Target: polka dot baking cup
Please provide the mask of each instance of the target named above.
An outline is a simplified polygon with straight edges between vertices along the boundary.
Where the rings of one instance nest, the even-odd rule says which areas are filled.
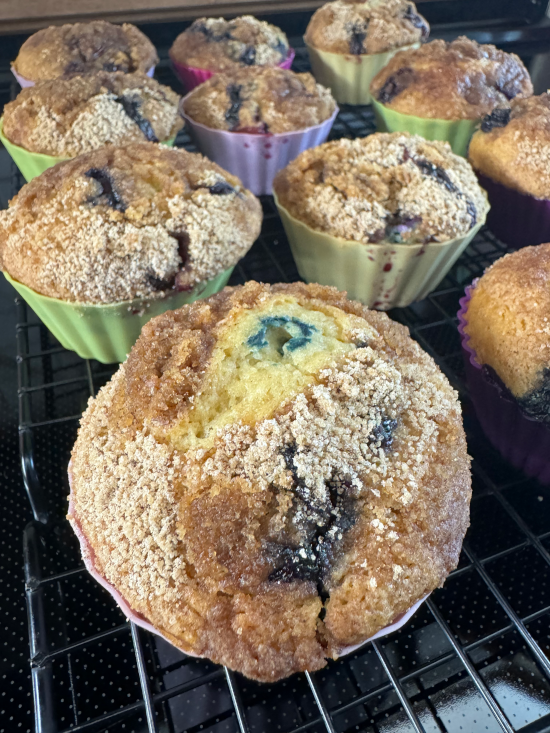
[[[257,195],[270,194],[272,190],[272,181],[277,172],[284,167],[306,149],[318,146],[326,140],[339,110],[337,106],[331,117],[318,125],[297,131],[275,134],[254,134],[217,130],[198,123],[182,112],[187,123],[190,133],[200,152],[240,179],[245,187]]]
[[[453,152],[464,157],[467,153],[469,142],[477,125],[480,120],[445,120],[424,118],[403,114],[390,109],[373,98],[372,103],[377,123],[377,130],[381,132],[392,132],[403,131],[419,135],[428,140],[439,140],[449,142]]]
[[[138,626],[162,638],[171,644],[180,648],[175,638],[166,633],[162,633],[155,627],[140,613],[133,610],[119,592],[97,569],[95,563],[95,554],[86,537],[75,513],[74,500],[72,488],[72,475],[71,464],[69,464],[68,472],[70,491],[69,499],[68,518],[79,541],[82,558],[88,572],[104,589],[108,591],[126,617]],[[354,652],[367,643],[396,631],[406,624],[428,596],[424,596],[409,609],[395,619],[393,623],[381,629],[371,637],[358,644],[346,647],[339,652],[341,657]],[[186,650],[182,649],[188,656],[196,657],[197,655]]]
[[[459,302],[461,307],[458,313],[460,335],[465,367],[466,380],[477,417],[486,436],[491,443],[509,463],[529,476],[537,479],[544,484],[550,484],[550,426],[542,422],[528,417],[521,409],[516,401],[499,380],[495,378],[487,368],[478,362],[476,352],[470,345],[468,335],[465,331],[468,321],[467,312],[472,293],[478,280],[466,288],[465,295]]]
[[[395,244],[387,242],[366,244],[337,237],[315,230],[292,216],[274,197],[300,275],[307,281],[335,287],[342,291],[347,291],[348,297],[360,301],[369,307],[381,310],[406,306],[425,297],[433,291],[468,245],[485,221],[487,210],[478,213],[478,222],[465,236],[442,242],[434,242],[427,244]]]
[[[542,244],[550,241],[550,200],[542,199],[517,191],[494,181],[476,171],[481,186],[486,190],[491,206],[491,210],[487,218],[487,224],[489,228],[502,242],[515,249],[526,246]]]
[[[16,71],[12,64],[11,71],[15,78],[22,88],[30,87],[35,85],[34,81],[27,79]],[[146,73],[149,77],[154,77],[155,66],[154,64]]]
[[[173,69],[176,75],[182,83],[187,91],[189,92],[194,88],[207,80],[213,76],[215,72],[207,69],[187,65],[177,61],[171,56],[171,61]],[[289,48],[288,56],[277,66],[284,69],[290,69],[294,60],[295,54],[293,49]]]
[[[412,49],[420,47],[419,43],[378,54],[366,54],[360,55],[340,54],[319,50],[305,43],[309,54],[312,71],[316,80],[323,85],[330,88],[334,97],[339,104],[365,105],[371,103],[370,87],[371,81],[382,68],[386,66],[392,57],[399,51]]]
[[[5,136],[3,130],[3,118],[0,118],[0,141],[4,146],[17,166],[19,170],[27,182],[44,172],[45,170],[54,166],[58,163],[68,160],[70,158],[53,156],[29,151],[10,142]],[[175,137],[163,143],[167,145],[173,146],[175,141]]]
[[[75,351],[82,358],[95,359],[103,363],[122,362],[139,336],[142,326],[153,317],[171,309],[175,309],[201,298],[205,298],[218,292],[227,284],[233,268],[229,268],[208,282],[199,284],[190,292],[175,292],[163,298],[157,299],[140,299],[110,304],[95,304],[75,303],[52,298],[38,293],[19,282],[14,280],[5,272],[3,274],[65,349]]]

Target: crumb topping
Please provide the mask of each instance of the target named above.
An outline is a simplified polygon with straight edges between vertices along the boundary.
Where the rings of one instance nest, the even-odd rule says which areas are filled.
[[[425,243],[448,240],[466,234],[487,212],[487,199],[467,161],[452,153],[447,142],[430,141],[405,133],[377,133],[365,138],[333,141],[304,152],[275,177],[274,189],[281,204],[295,217],[315,229],[344,239],[367,243]]]

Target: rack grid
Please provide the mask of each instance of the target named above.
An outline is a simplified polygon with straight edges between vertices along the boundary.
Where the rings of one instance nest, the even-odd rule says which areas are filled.
[[[550,489],[526,478],[503,461],[482,435],[466,389],[455,316],[465,285],[508,250],[484,228],[433,294],[423,301],[390,312],[435,359],[461,396],[473,474],[472,521],[458,566],[442,589],[435,591],[405,627],[312,674],[297,675],[276,684],[261,685],[204,660],[189,657],[126,620],[109,594],[94,582],[83,567],[76,540],[66,520],[68,486],[66,469],[80,416],[88,401],[117,368],[82,359],[61,347],[22,300],[18,300],[17,332],[21,461],[24,481],[35,518],[24,531],[24,555],[36,731],[42,733],[82,732],[187,733],[348,733],[458,733],[505,732],[542,733],[550,728]],[[272,197],[263,197],[264,221],[261,236],[233,273],[231,285],[251,279],[274,282],[299,279]],[[366,135],[375,129],[369,107],[342,107],[331,137]],[[156,72],[163,83],[174,83],[165,61]],[[305,51],[299,47],[294,68],[306,69]],[[184,132],[176,144],[194,149]],[[23,183],[14,168],[13,191]]]

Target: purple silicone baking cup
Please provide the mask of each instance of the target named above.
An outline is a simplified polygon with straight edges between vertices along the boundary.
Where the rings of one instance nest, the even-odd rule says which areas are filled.
[[[169,54],[174,71],[176,75],[181,81],[188,92],[209,79],[213,76],[215,72],[202,68],[190,66],[177,61]],[[295,50],[290,47],[287,56],[283,61],[278,64],[278,68],[290,69],[292,65],[295,55]]]
[[[24,77],[17,72],[16,72],[12,64],[11,71],[15,78],[22,88],[30,87],[35,85],[35,82],[28,79]],[[148,77],[153,77],[155,69],[155,65],[153,65],[146,73]]]
[[[469,336],[464,330],[467,323],[466,315],[473,290],[478,280],[474,280],[472,284],[466,288],[465,295],[459,302],[461,307],[458,313],[460,337],[465,366],[466,380],[477,417],[487,438],[506,460],[529,476],[536,478],[542,483],[550,485],[550,428],[543,423],[526,416],[515,400],[505,394],[501,386],[489,378],[477,360],[476,351],[469,346]]]
[[[540,199],[520,192],[503,185],[476,171],[480,184],[487,192],[491,208],[487,217],[487,224],[489,228],[499,239],[510,247],[516,249],[526,246],[542,244],[550,241],[550,200]]]
[[[286,166],[304,150],[315,147],[326,141],[339,110],[337,106],[332,115],[320,124],[302,130],[285,133],[271,134],[261,134],[234,132],[210,128],[193,120],[182,111],[192,137],[201,153],[240,179],[245,187],[257,195],[271,194],[273,179],[277,172]],[[183,110],[187,96],[182,101],[181,109]]]

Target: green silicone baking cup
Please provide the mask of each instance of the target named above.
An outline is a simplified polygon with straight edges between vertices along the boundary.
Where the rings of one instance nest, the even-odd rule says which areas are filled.
[[[371,103],[370,85],[373,78],[390,60],[398,51],[414,49],[420,47],[419,43],[378,54],[364,54],[360,55],[340,54],[319,50],[306,43],[313,74],[317,82],[331,89],[332,94],[338,103],[358,105],[363,105]]]
[[[0,119],[0,141],[4,146],[12,158],[25,179],[28,182],[50,168],[61,162],[71,159],[66,157],[59,157],[36,153],[27,150],[10,142],[5,136],[3,132],[3,116]],[[172,147],[175,141],[175,137],[163,143]]]
[[[123,362],[139,336],[143,325],[155,316],[217,293],[226,285],[231,275],[233,266],[209,281],[198,285],[191,292],[175,292],[162,299],[140,299],[104,305],[74,303],[41,295],[19,282],[14,280],[5,272],[3,274],[47,327],[64,348],[75,352],[81,357],[87,359],[95,359],[103,363]]]
[[[479,120],[444,120],[428,118],[424,118],[403,114],[389,108],[372,98],[372,104],[377,123],[377,129],[381,132],[391,132],[404,131],[418,135],[428,140],[437,140],[449,142],[453,152],[464,157],[467,155],[468,145]]]
[[[478,222],[465,236],[446,241],[426,244],[362,243],[340,238],[315,230],[293,217],[274,196],[275,202],[282,220],[299,273],[304,280],[334,287],[347,292],[349,298],[361,301],[369,307],[384,310],[396,307],[404,307],[425,297],[434,290],[473,238],[485,221],[489,206],[482,212],[478,212]]]

